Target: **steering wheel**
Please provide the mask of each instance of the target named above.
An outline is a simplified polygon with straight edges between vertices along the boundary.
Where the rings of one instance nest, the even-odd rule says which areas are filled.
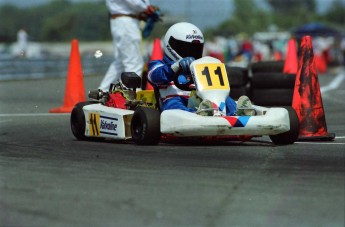
[[[183,84],[179,83],[178,78],[181,74],[180,73],[176,73],[174,77],[174,83],[176,87],[182,90],[186,91],[190,91],[195,90],[195,86],[190,86],[194,84],[194,81],[192,76],[190,74],[188,82]]]

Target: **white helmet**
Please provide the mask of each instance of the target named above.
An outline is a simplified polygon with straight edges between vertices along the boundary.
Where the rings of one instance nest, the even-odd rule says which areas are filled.
[[[175,24],[169,28],[165,35],[164,40],[164,53],[171,59],[175,61],[185,57],[193,57],[196,59],[201,58],[202,56],[204,41],[204,37],[202,33],[199,28],[194,25],[190,23],[185,22],[181,22]]]

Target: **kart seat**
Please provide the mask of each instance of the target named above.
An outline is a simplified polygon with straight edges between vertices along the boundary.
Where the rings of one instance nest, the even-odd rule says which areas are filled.
[[[124,85],[128,88],[134,89],[134,90],[141,87],[141,77],[139,76],[134,72],[123,72],[121,75],[121,80]]]
[[[149,81],[147,82],[153,87],[154,91],[154,93],[156,101],[156,108],[160,111],[158,112],[162,112],[163,101],[162,100],[159,90],[158,86],[157,86]]]

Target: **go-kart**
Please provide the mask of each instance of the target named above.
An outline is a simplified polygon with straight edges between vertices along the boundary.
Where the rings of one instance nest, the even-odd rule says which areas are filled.
[[[252,116],[226,116],[225,101],[230,91],[230,87],[225,67],[219,60],[211,57],[204,57],[195,61],[190,65],[191,79],[187,84],[180,84],[176,76],[174,81],[176,86],[185,90],[195,90],[194,94],[203,99],[208,99],[213,103],[214,111],[214,116],[203,116],[198,114],[177,109],[161,111],[162,103],[159,97],[159,91],[156,87],[153,91],[136,91],[141,85],[141,78],[134,73],[126,72],[121,75],[121,83],[112,86],[108,91],[94,90],[89,92],[89,96],[93,101],[77,103],[71,114],[71,126],[72,132],[77,139],[82,140],[105,139],[126,140],[131,139],[138,145],[154,145],[159,143],[162,138],[190,138],[199,137],[231,139],[233,138],[247,140],[252,137],[269,136],[273,143],[281,145],[294,143],[298,139],[299,129],[299,122],[296,112],[291,108],[273,107],[271,108],[253,105],[256,114]]]

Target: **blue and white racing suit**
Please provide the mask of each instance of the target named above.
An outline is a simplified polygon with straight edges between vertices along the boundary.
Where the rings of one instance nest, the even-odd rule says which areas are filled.
[[[190,95],[190,91],[184,91],[176,87],[173,82],[175,74],[173,70],[171,69],[171,65],[176,62],[171,60],[164,54],[163,60],[156,60],[149,62],[148,69],[148,79],[153,85],[158,87],[163,104],[162,111],[170,109],[179,109],[191,112],[196,112],[196,110],[187,107],[188,101]],[[236,109],[236,104],[234,100],[228,96],[226,100],[226,112],[228,116],[235,115]],[[180,83],[187,83],[186,75],[179,75],[178,79]]]

